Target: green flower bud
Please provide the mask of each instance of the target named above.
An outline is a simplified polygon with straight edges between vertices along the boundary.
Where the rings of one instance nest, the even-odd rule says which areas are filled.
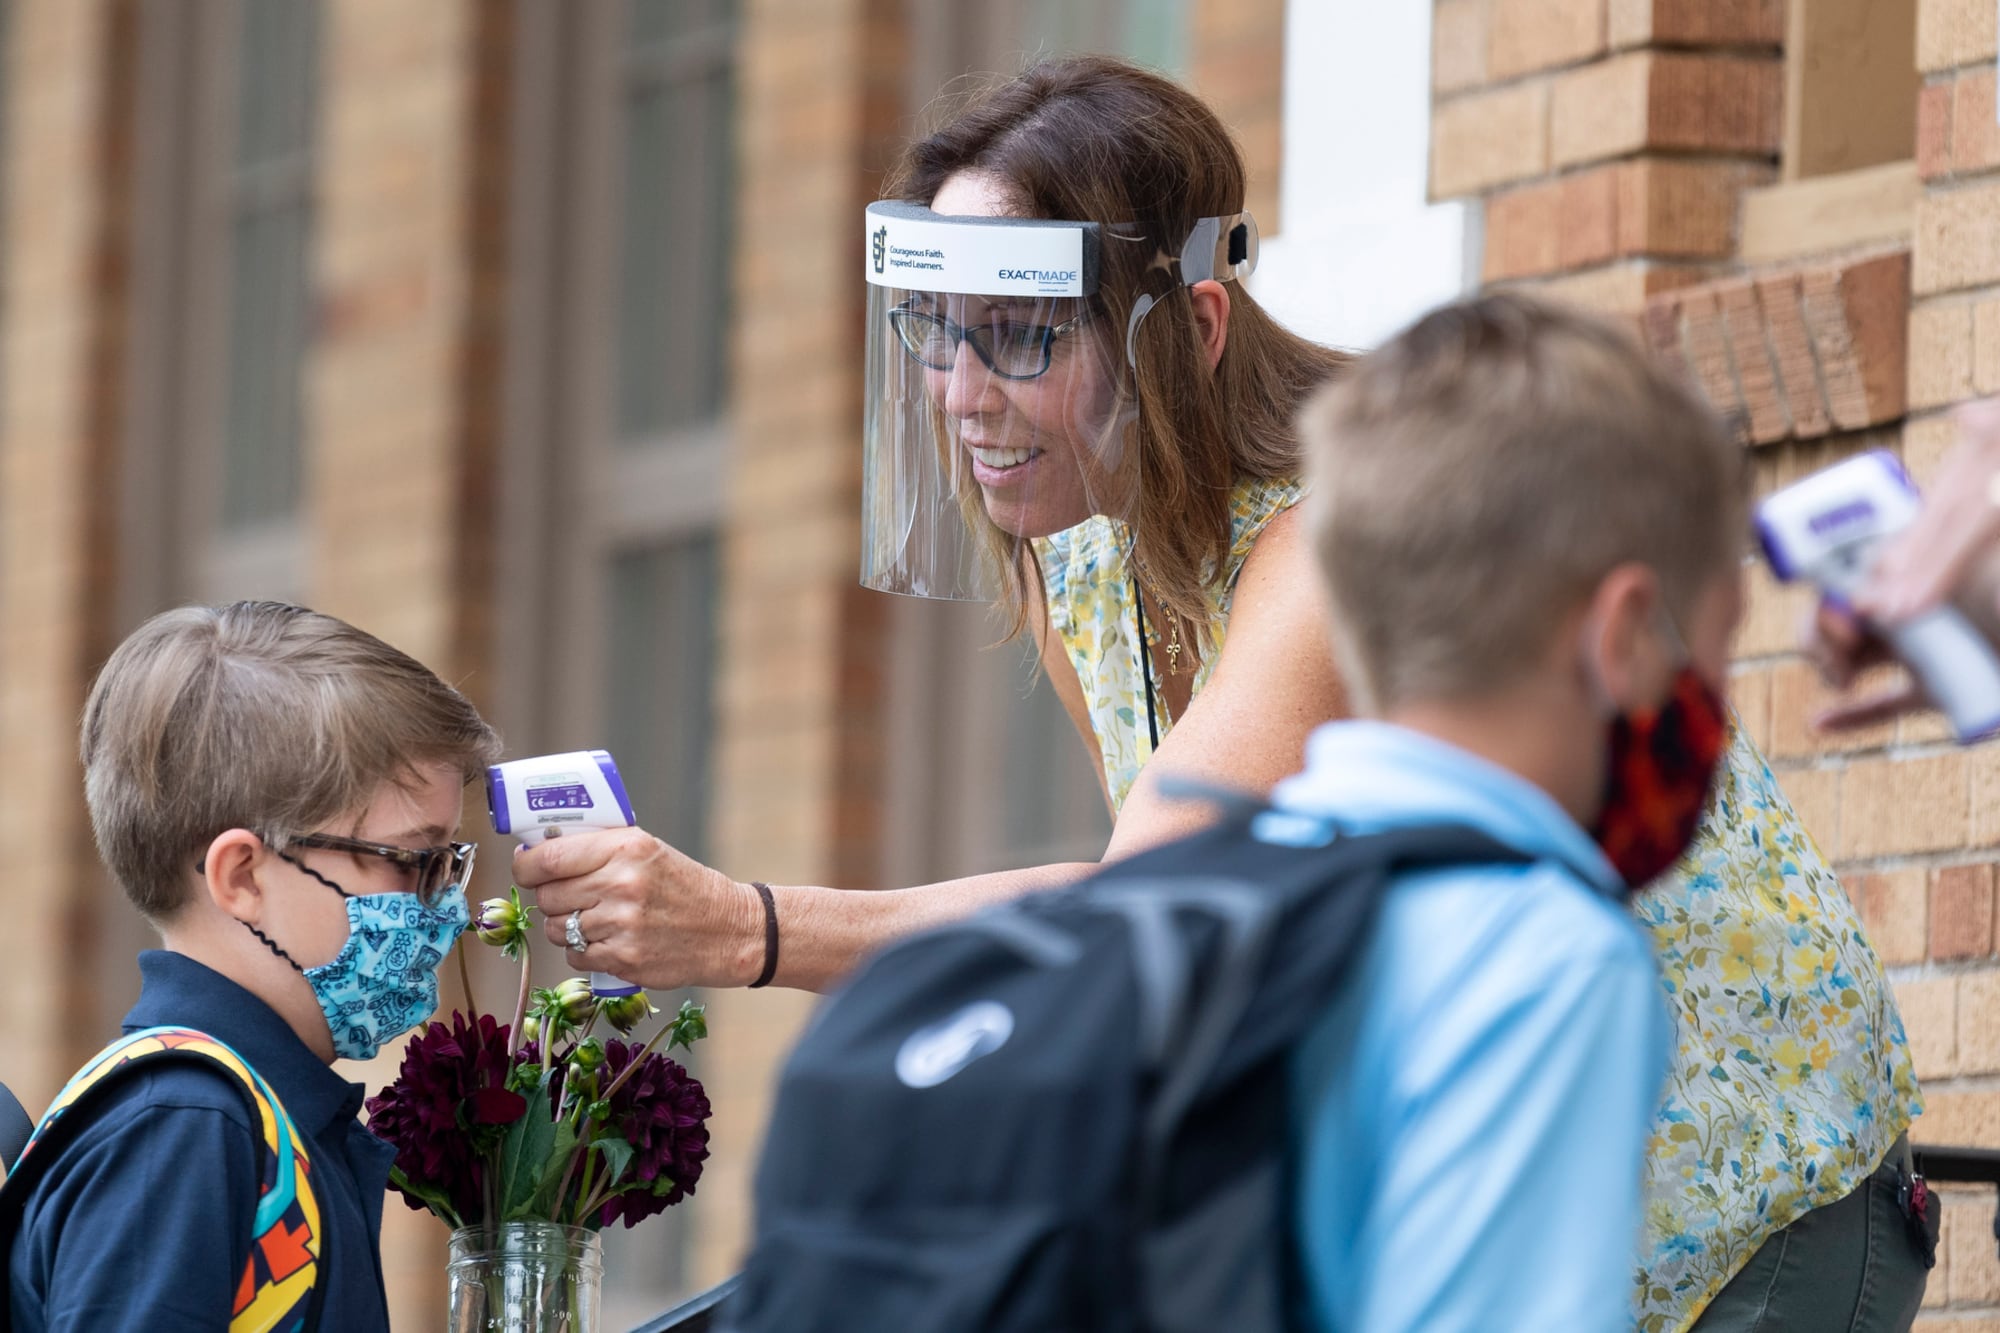
[[[541,1017],[533,1012],[524,1016],[522,1024],[522,1043],[539,1043],[541,1039],[542,1029]]]
[[[560,1008],[563,1019],[572,1026],[580,1025],[589,1019],[597,1002],[596,997],[591,993],[588,981],[581,977],[570,977],[561,982],[553,990],[554,1001]]]
[[[571,1064],[578,1072],[591,1073],[602,1067],[607,1056],[602,1040],[592,1037],[580,1043],[570,1057]]]
[[[630,995],[608,999],[603,1003],[602,1016],[617,1032],[628,1035],[649,1017],[658,1011],[644,992],[636,992]]]
[[[496,898],[483,901],[473,924],[480,939],[489,945],[503,948],[516,944],[523,936],[527,923],[519,904],[507,898]]]

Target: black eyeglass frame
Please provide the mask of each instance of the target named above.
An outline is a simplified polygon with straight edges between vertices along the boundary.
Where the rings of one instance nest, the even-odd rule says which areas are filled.
[[[1029,324],[1019,326],[1039,334],[1040,367],[1030,373],[1013,373],[997,367],[992,350],[984,344],[991,341],[993,324],[966,327],[942,315],[902,305],[888,311],[889,322],[907,356],[928,369],[947,374],[954,368],[958,345],[969,344],[988,370],[997,377],[1013,381],[1027,381],[1039,378],[1051,368],[1055,340],[1069,335],[1093,317],[1094,311],[1087,308],[1071,319],[1056,325]],[[913,342],[906,330],[910,326],[943,329],[952,343],[952,360],[942,366],[928,359],[917,350],[924,339]]]
[[[297,835],[288,840],[288,846],[346,852],[352,854],[377,856],[416,872],[416,895],[426,907],[434,906],[446,887],[469,884],[478,849],[476,843],[458,842],[418,849],[404,848],[322,833]],[[436,869],[441,866],[444,874],[436,876]]]

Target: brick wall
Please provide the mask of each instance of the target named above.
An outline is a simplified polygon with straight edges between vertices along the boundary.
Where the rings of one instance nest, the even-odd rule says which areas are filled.
[[[1993,863],[2000,845],[2000,754],[1986,747],[1961,752],[1940,740],[1937,728],[1907,725],[1852,767],[1871,770],[1860,794],[1898,802],[1906,817],[1887,821],[1881,861],[1862,888],[1869,923],[1895,976],[1929,1106],[1917,1133],[1934,1140],[2000,1147],[2000,985]],[[1917,59],[1924,78],[1918,106],[1918,170],[1924,183],[1912,239],[1912,304],[1909,316],[1909,417],[1904,436],[1904,459],[1922,485],[1953,440],[1946,408],[1973,395],[2000,391],[2000,158],[1994,101],[1995,6],[1982,0],[1918,0]],[[1926,1303],[1953,1312],[1934,1316],[1937,1328],[2000,1330],[2000,1273],[1992,1243],[1990,1190],[1947,1198],[1947,1246]]]
[[[1244,154],[1248,176],[1245,207],[1258,219],[1263,235],[1276,235],[1279,221],[1279,179],[1283,148],[1282,90],[1284,67],[1285,11],[1284,0],[1190,0],[1190,82],[1236,136]]]
[[[1774,179],[1782,145],[1785,19],[1775,0],[1436,0],[1432,192],[1483,204],[1483,280],[1527,285],[1638,317],[1653,348],[1679,363],[1740,426],[1761,494],[1867,447],[1894,449],[1923,483],[1952,441],[1949,405],[2000,388],[2000,140],[1994,113],[1995,8],[1990,0],[1917,0],[1916,50],[1923,76],[1913,151],[1922,191],[1902,234],[1756,264],[1741,259],[1745,192]],[[1738,711],[1860,910],[1897,993],[1930,1109],[1914,1131],[1919,1140],[2000,1147],[2000,950],[1994,861],[2000,849],[2000,748],[1959,750],[1936,721],[1904,721],[1837,738],[1819,734],[1810,719],[1830,698],[1792,648],[1812,594],[1781,587],[1756,566],[1731,689]],[[1991,1190],[1948,1193],[1945,1242],[1919,1328],[2000,1331],[2000,1264],[1993,1255]]]
[[[1648,296],[1721,272],[1736,249],[1736,202],[1744,189],[1770,179],[1781,130],[1781,11],[1777,3],[1667,0],[1439,0],[1435,13],[1431,183],[1434,198],[1470,197],[1483,204],[1482,280],[1524,282],[1597,305],[1634,309]]]
[[[0,1068],[27,1105],[44,1106],[96,1039],[69,1020],[90,1007],[74,1001],[89,979],[86,961],[94,912],[89,834],[81,804],[75,728],[99,635],[93,611],[103,600],[91,538],[103,515],[96,501],[116,331],[112,254],[125,105],[108,78],[115,55],[116,7],[107,0],[17,0],[11,7],[10,70],[4,114],[6,180],[24,183],[4,193],[4,323],[0,330],[0,620],[0,795],[12,802],[18,837],[0,899],[9,927],[0,993],[12,1018],[0,1033]]]

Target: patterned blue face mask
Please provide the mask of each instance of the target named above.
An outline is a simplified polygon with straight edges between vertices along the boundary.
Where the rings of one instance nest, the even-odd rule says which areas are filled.
[[[337,1058],[371,1059],[386,1042],[426,1021],[438,1008],[437,970],[471,919],[462,884],[454,884],[437,894],[429,906],[415,893],[351,894],[286,853],[279,856],[344,897],[350,936],[339,954],[326,964],[305,970],[257,927],[245,925],[307,980],[327,1021]]]

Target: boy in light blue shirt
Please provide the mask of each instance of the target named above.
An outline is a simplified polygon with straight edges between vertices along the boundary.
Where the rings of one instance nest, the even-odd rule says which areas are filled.
[[[1363,832],[1416,824],[1466,823],[1535,858],[1533,864],[1412,873],[1393,885],[1350,982],[1293,1059],[1295,1233],[1308,1325],[1335,1333],[1576,1333],[1627,1328],[1642,1156],[1666,1066],[1669,1030],[1648,945],[1625,900],[1676,859],[1691,838],[1723,745],[1728,647],[1741,607],[1738,569],[1746,503],[1742,452],[1703,402],[1649,360],[1625,331],[1592,317],[1505,294],[1441,309],[1365,359],[1307,409],[1302,424],[1313,481],[1309,512],[1343,671],[1364,719],[1327,725],[1311,738],[1305,770],[1277,788],[1276,803]]]

